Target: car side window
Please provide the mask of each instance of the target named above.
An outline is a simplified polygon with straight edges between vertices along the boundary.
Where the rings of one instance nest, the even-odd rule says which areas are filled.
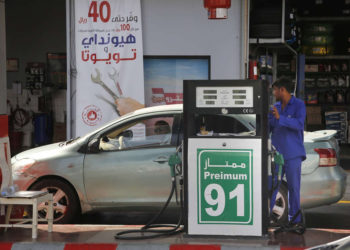
[[[172,131],[174,120],[174,116],[163,116],[161,117],[154,117],[146,119],[130,122],[121,127],[119,127],[111,131],[109,131],[101,137],[100,142],[100,150],[105,151],[112,151],[129,149],[134,148],[154,147],[163,146],[167,146],[171,144],[172,136]]]

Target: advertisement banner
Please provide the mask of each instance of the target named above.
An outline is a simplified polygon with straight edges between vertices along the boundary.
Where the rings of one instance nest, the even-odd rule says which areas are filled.
[[[143,62],[141,13],[140,0],[105,0],[101,1],[82,0],[75,1],[74,12],[74,47],[76,61],[75,110],[73,129],[73,135],[78,136],[83,135],[124,114],[135,110],[144,107],[144,85]]]

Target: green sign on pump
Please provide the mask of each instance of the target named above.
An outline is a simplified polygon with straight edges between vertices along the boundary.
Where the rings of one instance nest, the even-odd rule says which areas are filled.
[[[198,224],[236,224],[253,225],[253,177],[252,173],[253,159],[253,149],[197,149],[197,155],[198,169],[197,173],[198,187]]]

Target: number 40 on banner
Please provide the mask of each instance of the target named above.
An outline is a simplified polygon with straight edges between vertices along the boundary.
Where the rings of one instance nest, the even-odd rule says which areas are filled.
[[[99,3],[97,1],[92,1],[89,7],[88,16],[93,18],[93,22],[97,22],[97,21],[99,17],[101,21],[105,23],[109,21],[111,14],[111,10],[110,3],[107,1],[103,1]],[[99,4],[99,7],[98,5]]]

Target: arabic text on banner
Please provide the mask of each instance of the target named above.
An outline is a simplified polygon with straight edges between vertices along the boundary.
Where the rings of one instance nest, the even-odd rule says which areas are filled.
[[[124,111],[121,106],[116,106],[116,100],[132,100],[138,108],[144,105],[144,98],[143,59],[140,0],[111,0],[97,1],[81,0],[75,2],[75,51],[77,75],[76,78],[76,101],[75,124],[74,130],[76,136],[83,135],[122,115]]]

